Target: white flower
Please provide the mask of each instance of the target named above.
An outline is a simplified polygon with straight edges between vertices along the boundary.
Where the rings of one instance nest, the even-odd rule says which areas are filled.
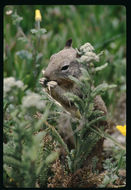
[[[22,88],[24,86],[23,82],[19,80],[17,82],[14,77],[6,77],[8,78],[4,78],[4,94],[8,93],[11,89],[11,88],[15,86],[19,88]]]
[[[86,43],[80,47],[80,51],[84,52],[84,53],[88,52],[92,52],[94,49],[94,48],[90,43]]]
[[[19,80],[17,82],[16,80],[16,85],[18,88],[22,88],[23,86],[23,82]]]
[[[28,95],[24,96],[22,100],[22,106],[26,108],[32,107],[36,107],[36,108],[41,110],[42,109],[45,107],[45,103],[42,99],[41,101],[41,96],[38,94],[31,92],[33,93],[28,93]]]
[[[110,45],[111,48],[114,49],[116,48],[116,43],[112,42]]]
[[[81,49],[79,49],[82,55],[79,59],[80,62],[83,62],[90,63],[94,61],[99,62],[99,60],[100,56],[104,53],[102,52],[100,52],[97,56],[96,53],[92,52],[94,51],[94,47],[89,43],[86,43],[79,48]]]
[[[112,21],[112,24],[114,28],[117,28],[119,24],[119,20],[116,18],[115,17]]]
[[[80,62],[85,62],[90,63],[88,62],[94,61],[99,62],[99,56],[92,52],[86,52],[86,54],[81,56],[80,58]]]
[[[45,71],[43,68],[42,73],[44,76]]]
[[[6,15],[10,15],[14,12],[12,10],[8,10],[7,12],[6,10]]]
[[[4,91],[5,93],[9,92],[11,88],[14,84],[15,80],[13,77],[7,77],[9,78],[4,78]]]

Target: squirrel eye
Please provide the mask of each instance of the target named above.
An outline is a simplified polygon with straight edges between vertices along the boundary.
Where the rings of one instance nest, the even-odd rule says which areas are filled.
[[[66,65],[62,67],[61,70],[63,70],[63,71],[68,69],[69,65]]]

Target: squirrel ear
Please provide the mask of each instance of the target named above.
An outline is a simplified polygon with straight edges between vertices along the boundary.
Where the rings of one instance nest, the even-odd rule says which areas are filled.
[[[67,41],[65,45],[65,48],[70,48],[72,45],[72,39],[70,39],[68,40]]]

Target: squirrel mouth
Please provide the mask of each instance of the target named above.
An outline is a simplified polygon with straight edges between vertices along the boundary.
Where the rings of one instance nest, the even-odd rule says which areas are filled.
[[[50,81],[46,78],[41,78],[39,81],[41,85],[45,88],[47,87],[47,83]]]
[[[73,86],[74,82],[69,79],[68,80],[66,79],[61,78],[63,79],[59,79],[59,81],[53,80],[48,80],[50,79],[43,77],[45,78],[41,78],[39,81],[42,86],[46,89],[50,91],[51,89],[57,86],[58,86],[63,89],[66,89],[68,92],[68,90],[73,88]]]
[[[41,83],[44,88],[48,88],[56,86],[58,83],[56,81],[47,79],[48,78],[41,78],[40,81],[39,79],[40,85]]]

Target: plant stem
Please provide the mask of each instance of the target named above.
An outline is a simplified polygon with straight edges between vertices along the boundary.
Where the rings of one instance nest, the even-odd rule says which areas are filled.
[[[48,129],[52,129],[51,130],[57,138],[57,139],[60,143],[60,145],[61,143],[69,155],[69,151],[68,148],[66,144],[61,137],[57,131],[54,126],[50,125],[47,121],[44,121],[44,122],[48,127],[47,131]]]

